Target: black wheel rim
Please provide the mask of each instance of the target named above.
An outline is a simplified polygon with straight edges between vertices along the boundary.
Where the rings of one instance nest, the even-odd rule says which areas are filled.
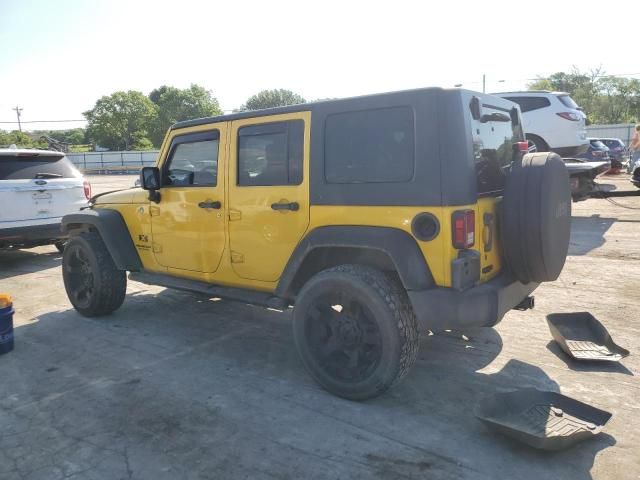
[[[76,247],[68,250],[68,259],[65,266],[65,269],[68,280],[69,292],[75,305],[80,306],[88,306],[91,302],[94,292],[94,277],[90,262],[86,252],[82,248]]]
[[[316,363],[322,371],[333,379],[343,382],[355,383],[365,380],[373,373],[380,362],[382,354],[382,334],[371,312],[357,300],[328,296],[317,298],[310,306],[306,320],[306,333],[308,345]]]

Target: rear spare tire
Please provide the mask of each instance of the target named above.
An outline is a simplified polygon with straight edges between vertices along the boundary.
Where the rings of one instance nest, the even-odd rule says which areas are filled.
[[[562,160],[556,153],[530,153],[524,156],[522,162],[514,165],[507,180],[501,209],[502,216],[501,237],[505,261],[517,279],[522,283],[552,281],[557,279],[565,263],[569,244],[571,216],[571,196],[568,172]]]

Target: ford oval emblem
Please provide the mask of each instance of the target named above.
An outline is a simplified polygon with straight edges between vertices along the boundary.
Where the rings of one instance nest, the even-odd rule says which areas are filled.
[[[43,180],[35,180],[35,184],[38,185],[46,185],[47,183],[47,181]]]

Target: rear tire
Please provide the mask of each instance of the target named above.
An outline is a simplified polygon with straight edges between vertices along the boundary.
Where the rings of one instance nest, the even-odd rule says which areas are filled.
[[[108,315],[120,307],[124,300],[126,292],[126,272],[117,269],[109,252],[99,234],[92,232],[88,232],[72,237],[67,243],[64,251],[62,264],[64,285],[69,299],[76,310],[84,316],[89,317]]]
[[[526,135],[526,138],[530,145],[534,145],[536,149],[535,152],[547,152],[549,151],[549,147],[547,143],[541,138],[535,135]]]
[[[297,297],[293,315],[293,326],[295,343],[303,363],[310,374],[323,388],[335,395],[352,400],[364,400],[380,395],[403,378],[415,362],[419,345],[417,322],[406,293],[399,280],[376,269],[359,265],[342,265],[321,272],[310,279]]]

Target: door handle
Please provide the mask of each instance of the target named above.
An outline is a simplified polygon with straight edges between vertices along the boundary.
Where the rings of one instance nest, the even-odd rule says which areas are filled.
[[[284,202],[286,203],[275,203],[271,204],[271,208],[274,210],[283,210],[298,211],[299,209],[299,203],[297,202],[292,202],[288,203]]]
[[[221,207],[221,202],[219,201],[206,201],[198,203],[198,207],[200,208],[209,209],[220,209]]]

